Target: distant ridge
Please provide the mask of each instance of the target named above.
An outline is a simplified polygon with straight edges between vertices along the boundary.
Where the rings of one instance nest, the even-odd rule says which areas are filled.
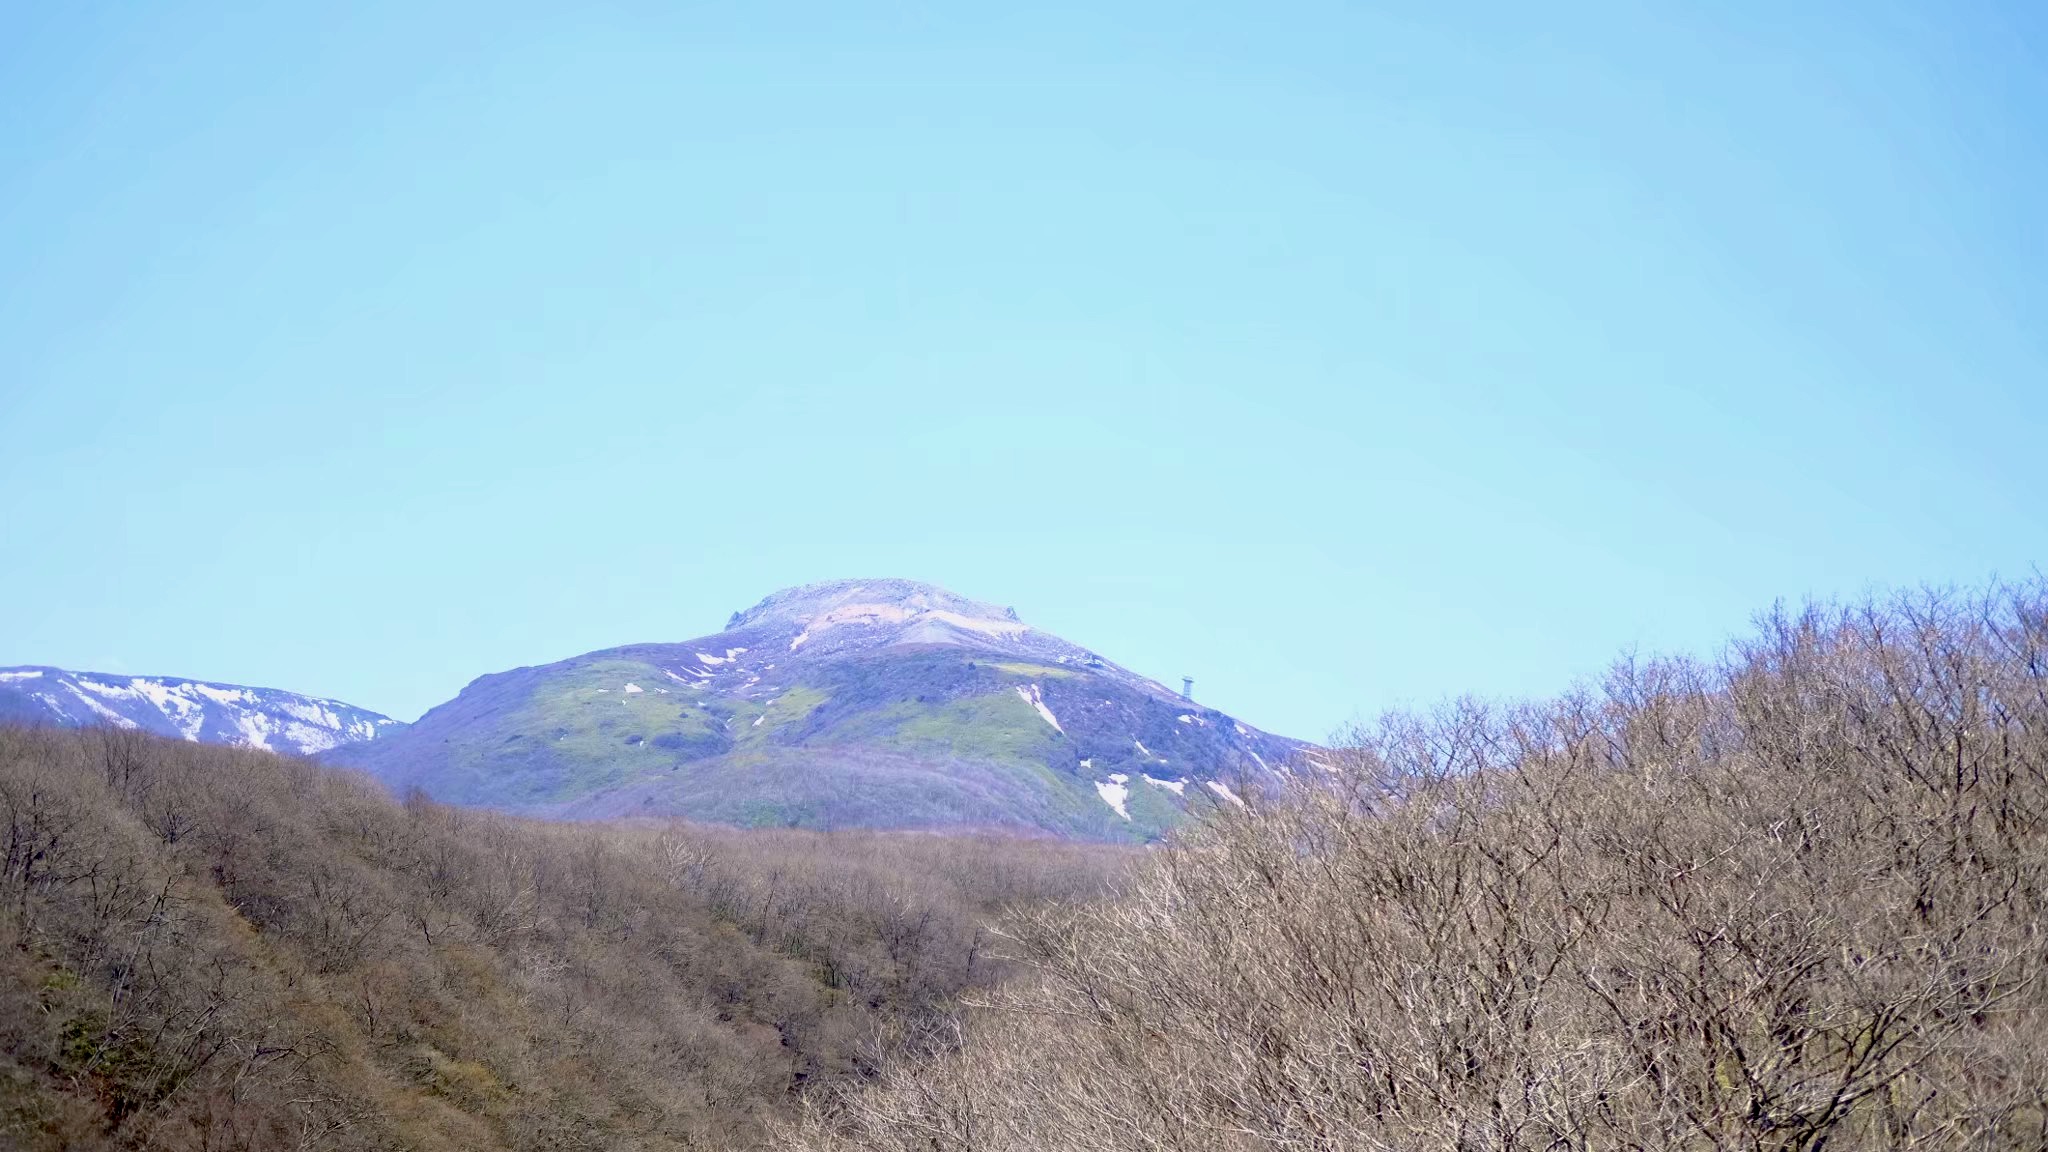
[[[352,705],[275,689],[230,685],[172,677],[147,677],[71,671],[47,666],[0,667],[0,721],[77,727],[98,724],[143,730],[194,741],[251,747],[296,755],[310,755],[353,742],[375,740],[405,728],[399,721]]]

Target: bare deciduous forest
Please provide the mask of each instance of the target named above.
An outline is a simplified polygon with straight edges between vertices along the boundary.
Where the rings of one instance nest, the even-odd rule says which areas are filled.
[[[790,1142],[801,1149],[992,1152],[1152,1149],[1228,1150],[1899,1149],[2048,1148],[2048,905],[2048,598],[2039,584],[1973,598],[1921,596],[1848,610],[1774,616],[1719,664],[1625,664],[1597,689],[1536,708],[1463,705],[1383,722],[1301,788],[1218,818],[1151,859],[1120,900],[1018,915],[1004,941],[1031,973],[982,998],[957,1053],[888,1068],[880,1084],[820,1106]]]
[[[1155,1150],[2036,1149],[2048,1135],[2048,587],[2028,586],[1773,615],[1716,662],[1625,662],[1598,686],[1542,705],[1453,704],[1426,716],[1394,716],[1148,854],[1020,840],[528,823],[386,797],[359,779],[286,759],[105,732],[1,732],[0,1137],[43,1148],[661,1148],[778,1146],[821,1152],[1093,1152]]]
[[[34,1149],[659,1149],[759,1147],[764,1117],[787,1113],[802,1088],[871,1073],[874,1060],[943,1035],[944,1012],[964,989],[990,987],[1002,973],[983,924],[998,909],[1052,898],[1087,899],[1130,852],[1015,839],[857,833],[745,832],[690,826],[545,825],[388,797],[365,779],[262,753],[195,745],[111,729],[0,731],[0,1147]]]

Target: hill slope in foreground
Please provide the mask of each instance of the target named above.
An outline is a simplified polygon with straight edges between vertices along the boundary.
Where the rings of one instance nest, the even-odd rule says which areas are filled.
[[[1107,840],[1154,839],[1194,806],[1232,801],[1242,783],[1281,771],[1308,746],[1251,728],[1016,618],[1013,611],[905,580],[835,581],[785,590],[732,617],[724,631],[683,643],[630,645],[483,677],[391,738],[339,748],[328,759],[366,769],[400,792],[415,786],[442,801],[550,816],[680,815],[748,826],[1004,827]]]
[[[0,722],[68,727],[105,725],[178,737],[189,741],[241,746],[296,755],[312,755],[346,743],[379,739],[405,727],[397,720],[344,703],[275,689],[213,683],[172,677],[147,677],[71,671],[45,666],[0,667]]]
[[[0,827],[13,829],[0,896],[0,1149],[46,1152],[320,1149],[324,1150],[767,1149],[764,1121],[792,1115],[804,1093],[863,1075],[877,1037],[929,1035],[963,992],[987,993],[1006,973],[982,927],[1003,909],[1091,897],[1132,859],[1129,849],[1006,837],[960,838],[874,832],[742,831],[677,824],[561,825],[390,799],[358,776],[283,757],[114,729],[32,730],[0,725]]]

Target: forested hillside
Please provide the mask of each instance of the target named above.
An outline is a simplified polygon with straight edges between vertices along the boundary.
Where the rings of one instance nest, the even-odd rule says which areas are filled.
[[[1584,1150],[2040,1149],[2048,1135],[2048,588],[1775,615],[1719,662],[1625,662],[1596,688],[1537,706],[1460,703],[1365,730],[1328,762],[1219,808],[1154,851],[916,835],[533,823],[386,796],[364,779],[269,755],[110,731],[0,730],[0,1146],[36,1148],[627,1149],[788,1147],[810,1152],[1160,1152]]]
[[[0,1147],[35,1149],[726,1149],[758,1146],[764,1118],[787,1113],[804,1090],[869,1073],[876,1060],[927,1043],[957,995],[1000,979],[982,922],[1001,908],[1095,894],[1129,851],[1020,840],[717,830],[677,825],[547,825],[389,798],[366,779],[271,755],[103,729],[0,731]]]
[[[1326,778],[1218,815],[1148,861],[1122,899],[1022,916],[1013,940],[1033,969],[968,1021],[962,1050],[890,1070],[882,1086],[849,1095],[790,1141],[807,1152],[1267,1152],[1562,1152],[1566,1150],[2039,1150],[2048,1143],[2048,598],[2041,584],[1974,598],[1925,596],[1855,609],[1775,616],[1720,664],[1624,663],[1601,688],[1535,708],[1461,704],[1366,731]]]

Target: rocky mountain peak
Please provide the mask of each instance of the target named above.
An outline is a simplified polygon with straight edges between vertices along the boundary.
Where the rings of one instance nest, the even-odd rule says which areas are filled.
[[[881,578],[839,580],[803,585],[776,592],[728,621],[728,630],[778,627],[808,638],[848,625],[910,629],[931,625],[986,634],[993,637],[1016,637],[1030,630],[1010,608],[972,600],[935,585],[901,579]]]

